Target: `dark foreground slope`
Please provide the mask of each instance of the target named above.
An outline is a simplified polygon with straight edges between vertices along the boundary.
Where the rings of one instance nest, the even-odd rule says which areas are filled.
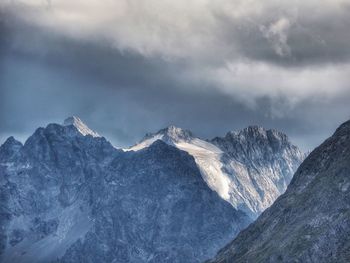
[[[350,120],[340,126],[333,135],[309,155],[296,172],[286,192],[250,226],[239,234],[233,242],[222,249],[212,262],[222,263],[227,262],[250,262],[254,263],[267,262],[350,262]]]
[[[81,123],[76,126],[69,124],[65,125],[50,124],[45,128],[39,128],[23,145],[11,137],[0,148],[0,262],[75,262],[196,262],[203,261],[215,255],[218,250],[251,221],[243,212],[238,211],[209,188],[203,180],[192,156],[160,141],[154,143],[146,149],[136,152],[125,152],[115,149],[108,141],[92,132]]]

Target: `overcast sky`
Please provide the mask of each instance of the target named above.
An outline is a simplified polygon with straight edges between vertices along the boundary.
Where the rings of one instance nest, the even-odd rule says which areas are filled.
[[[140,1],[128,0],[0,0],[0,144],[11,134],[23,142],[38,127],[53,122],[61,123],[68,116],[77,115],[91,127],[118,146],[131,145],[140,140],[145,133],[156,131],[171,124],[189,129],[201,137],[210,138],[254,124],[283,131],[304,150],[312,149],[330,135],[338,125],[350,118],[350,0],[305,0],[301,1],[253,0],[157,0]]]

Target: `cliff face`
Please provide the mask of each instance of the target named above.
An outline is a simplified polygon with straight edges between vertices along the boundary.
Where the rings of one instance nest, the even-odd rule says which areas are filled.
[[[269,208],[252,224],[238,235],[234,241],[221,250],[212,262],[346,262],[350,262],[350,124],[350,120],[340,126],[333,135],[311,153],[297,170],[286,192],[278,198],[274,204]]]
[[[255,218],[275,201],[277,197],[285,191],[294,173],[305,158],[305,154],[302,153],[297,146],[293,145],[285,134],[275,130],[267,130],[258,126],[251,126],[238,132],[229,132],[224,138],[216,137],[211,142],[220,148],[225,153],[221,158],[224,165],[224,171],[232,178],[230,184],[230,202],[243,211]]]

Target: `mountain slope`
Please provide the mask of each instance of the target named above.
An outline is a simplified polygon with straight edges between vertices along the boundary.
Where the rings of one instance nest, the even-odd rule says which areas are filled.
[[[202,140],[194,136],[191,132],[172,126],[153,134],[149,134],[138,144],[126,150],[130,150],[137,151],[146,147],[157,140],[161,140],[182,150],[187,152],[193,156],[201,173],[203,178],[211,189],[217,192],[223,199],[227,201],[236,208],[242,210],[254,219],[265,209],[270,206],[277,197],[284,192],[295,171],[304,158],[304,154],[295,146],[291,144],[285,134],[272,130],[266,130],[261,127],[253,126],[245,129],[239,132],[230,132],[223,138],[217,137],[209,141]]]
[[[297,170],[286,192],[252,224],[238,235],[234,241],[223,249],[212,262],[340,262],[350,262],[350,120],[340,126],[333,135],[311,153]]]
[[[80,121],[70,118],[64,125],[50,124],[45,128],[39,128],[23,145],[11,137],[0,147],[0,262],[174,262],[200,262],[214,256],[217,250],[251,222],[250,218],[242,212],[235,209],[211,190],[203,180],[194,160],[189,154],[161,141],[153,142],[148,148],[135,152],[125,152],[116,149],[104,138],[98,136]]]

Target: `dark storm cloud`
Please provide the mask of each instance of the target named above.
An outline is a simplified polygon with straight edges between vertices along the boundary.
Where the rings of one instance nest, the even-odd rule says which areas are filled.
[[[200,136],[207,138],[222,135],[229,130],[242,128],[251,124],[280,129],[305,149],[312,148],[324,138],[341,122],[349,118],[349,51],[347,47],[350,36],[346,32],[349,27],[348,4],[343,0],[335,7],[327,1],[312,13],[312,6],[302,5],[297,10],[290,5],[282,6],[275,3],[255,9],[243,3],[234,10],[231,2],[226,2],[227,8],[208,4],[208,10],[202,6],[194,11],[195,5],[189,3],[187,14],[182,11],[183,3],[174,9],[175,17],[167,10],[155,17],[153,11],[142,6],[137,11],[128,9],[126,17],[103,7],[101,14],[92,11],[101,7],[98,2],[91,1],[72,6],[63,0],[57,10],[68,12],[66,16],[62,16],[62,12],[45,14],[51,7],[44,9],[13,5],[3,6],[0,21],[0,102],[1,140],[10,135],[16,135],[23,140],[39,126],[43,126],[50,122],[62,122],[65,117],[75,114],[79,116],[95,129],[118,145],[126,146],[135,143],[147,132],[154,131],[171,124],[191,129]],[[67,16],[75,19],[70,25],[66,20]],[[135,22],[136,17],[143,22],[142,26]],[[116,23],[104,23],[105,18]],[[114,21],[114,16],[122,16]],[[165,7],[159,3],[159,9]]]
[[[148,57],[153,56],[175,59],[188,59],[192,62],[204,62],[210,64],[221,63],[225,60],[249,59],[269,63],[276,63],[281,66],[295,66],[316,65],[322,63],[343,63],[349,61],[350,53],[347,47],[350,39],[348,32],[350,24],[350,2],[346,0],[328,0],[320,2],[315,0],[301,1],[284,1],[268,0],[264,1],[222,0],[217,2],[207,1],[157,1],[153,0],[143,3],[132,0],[104,1],[85,1],[77,0],[74,4],[67,0],[46,2],[33,0],[7,1],[0,5],[3,14],[12,17],[10,23],[34,25],[46,31],[85,41],[103,42],[107,45],[124,51],[130,50]]]
[[[222,121],[228,118],[238,118],[244,110],[254,118],[254,113],[246,109],[244,105],[236,102],[230,98],[212,90],[189,89],[188,85],[183,88],[184,80],[176,78],[186,70],[186,65],[176,64],[170,64],[158,59],[146,59],[139,55],[123,53],[96,45],[51,39],[48,43],[48,47],[39,55],[28,46],[31,42],[26,42],[27,50],[9,47],[1,63],[2,81],[2,109],[1,113],[2,125],[2,130],[6,135],[12,132],[19,134],[25,129],[24,137],[37,127],[51,121],[61,122],[66,116],[77,114],[91,123],[94,128],[109,137],[117,143],[126,145],[136,142],[147,132],[157,130],[162,127],[173,124],[194,129],[202,136],[213,136],[217,134],[219,124],[222,128],[222,132],[233,127],[230,123],[223,124]],[[216,117],[223,116],[221,120]],[[64,51],[64,56],[60,53]]]

